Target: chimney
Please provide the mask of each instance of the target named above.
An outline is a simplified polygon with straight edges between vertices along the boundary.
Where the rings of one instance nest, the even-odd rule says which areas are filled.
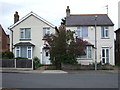
[[[67,6],[66,13],[66,17],[69,17],[70,15],[70,11],[69,6]]]
[[[17,10],[14,15],[14,22],[15,24],[18,20],[19,22],[19,16]]]

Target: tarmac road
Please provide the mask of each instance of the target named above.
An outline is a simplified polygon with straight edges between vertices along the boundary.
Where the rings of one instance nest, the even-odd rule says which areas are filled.
[[[118,88],[118,74],[116,73],[76,73],[72,74],[74,73],[64,74],[55,74],[39,73],[2,73],[2,86],[5,88]]]

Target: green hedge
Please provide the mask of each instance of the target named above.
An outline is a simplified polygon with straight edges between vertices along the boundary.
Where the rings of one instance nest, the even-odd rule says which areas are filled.
[[[13,59],[14,57],[14,56],[13,52],[7,51],[5,52],[1,52],[0,55],[1,53],[0,57],[1,55],[3,59]]]

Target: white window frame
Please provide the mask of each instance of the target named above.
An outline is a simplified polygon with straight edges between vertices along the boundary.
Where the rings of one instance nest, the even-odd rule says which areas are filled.
[[[15,57],[20,57],[21,56],[20,51],[20,47],[18,45],[15,50]],[[19,52],[19,56],[17,56],[17,49]]]
[[[28,59],[32,59],[32,47],[30,46],[28,46],[27,49],[27,57]],[[28,58],[28,53],[29,49],[31,52],[31,58]],[[30,49],[28,48],[30,47]]]
[[[104,48],[105,52],[105,59],[106,57],[106,51],[108,48],[109,54],[108,52],[109,58],[108,56],[109,60],[108,65],[110,62],[110,48],[106,46],[105,46],[101,48],[101,60],[102,64],[106,64],[107,62],[106,58],[105,61],[105,63],[103,63],[102,51]]]
[[[31,28],[20,28],[20,39],[31,39]],[[26,35],[25,30],[29,29],[30,29],[30,38],[26,38],[25,35],[25,33]],[[21,38],[21,31],[23,31],[23,38]]]
[[[88,46],[86,47],[87,53],[86,52],[87,57],[85,58],[79,57],[79,59],[92,59],[93,58],[92,51],[92,46]],[[88,47],[90,47],[91,51],[91,58],[88,57]],[[83,56],[84,56],[84,55],[83,54]]]
[[[77,37],[82,38],[87,38],[83,36],[83,29],[84,25],[83,27],[79,26],[81,27],[77,27],[76,34]],[[78,32],[80,35],[81,36],[78,36]],[[86,28],[88,29],[88,27]],[[88,30],[87,31],[88,34]],[[88,38],[88,35],[87,36]]]
[[[109,27],[108,26],[104,26],[102,27],[101,28],[101,37],[104,38],[109,38]],[[106,36],[106,32],[107,30],[108,36]],[[104,31],[104,35],[103,33]],[[108,29],[106,29],[106,28],[107,28]]]
[[[50,29],[49,27],[44,27],[43,30],[43,36],[48,35],[50,35],[51,34]],[[48,32],[49,32],[49,33],[48,34]]]

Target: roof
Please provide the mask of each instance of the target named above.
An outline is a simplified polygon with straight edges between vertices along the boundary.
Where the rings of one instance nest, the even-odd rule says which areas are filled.
[[[7,37],[9,38],[9,34],[8,36],[0,23],[0,28]]]
[[[115,33],[119,31],[120,33],[120,28],[118,28],[115,32]]]
[[[96,21],[97,26],[114,26],[113,22],[111,21],[107,14],[79,14],[77,15],[78,14],[73,14],[72,16],[72,14],[68,17],[66,17],[66,26],[94,26],[95,24],[95,16],[97,15],[97,23]]]
[[[54,25],[43,18],[39,16],[33,12],[32,11],[29,13],[17,22],[9,27],[8,28],[8,29],[12,29],[13,28],[20,23],[26,19],[31,16],[33,16],[45,23],[53,28],[56,27]]]
[[[15,46],[35,46],[35,45],[29,42],[20,42],[14,45]]]

